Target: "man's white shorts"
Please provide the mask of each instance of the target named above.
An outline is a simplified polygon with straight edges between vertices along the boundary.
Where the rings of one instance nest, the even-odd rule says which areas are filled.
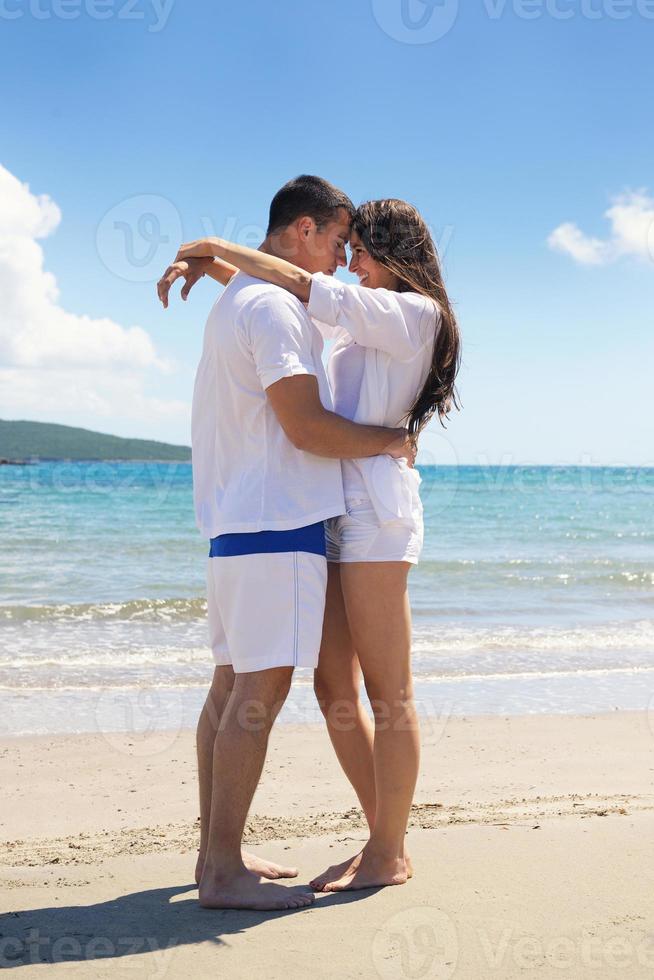
[[[235,673],[245,673],[283,666],[316,668],[318,662],[324,614],[327,578],[327,560],[322,555],[306,552],[296,551],[213,557],[209,558],[207,571],[209,632],[211,649],[216,665],[231,665]]]

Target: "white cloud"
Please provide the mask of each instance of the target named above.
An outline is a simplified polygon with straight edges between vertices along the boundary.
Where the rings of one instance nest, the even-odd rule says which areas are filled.
[[[573,223],[568,222],[560,225],[549,235],[547,242],[551,249],[567,253],[578,263],[588,265],[606,265],[626,255],[654,262],[654,199],[643,190],[622,194],[614,199],[612,205],[604,214],[611,224],[611,234],[606,240],[588,236]]]
[[[607,259],[607,244],[597,239],[588,237],[572,223],[564,223],[555,229],[548,238],[548,244],[552,249],[568,253],[578,262],[582,264],[595,265],[603,264]]]
[[[150,437],[172,442],[186,441],[190,413],[188,404],[179,400],[166,400],[147,394],[144,390],[142,377],[132,373],[124,372],[113,374],[85,368],[79,369],[62,368],[55,370],[37,368],[29,369],[0,367],[1,417],[25,418],[40,421],[50,421],[109,431],[119,434]],[[10,405],[11,411],[6,410],[5,405]]]
[[[187,426],[190,406],[180,401],[168,401],[146,395],[147,386],[172,370],[171,365],[158,355],[150,336],[141,326],[122,326],[108,317],[98,318],[70,313],[60,305],[56,278],[44,268],[44,254],[38,240],[54,233],[61,220],[60,208],[46,195],[36,195],[0,164],[0,293],[3,297],[0,312],[0,417],[22,417],[61,421],[93,427],[94,421],[122,419],[130,430],[133,422],[145,432],[152,431],[152,421],[170,419]]]

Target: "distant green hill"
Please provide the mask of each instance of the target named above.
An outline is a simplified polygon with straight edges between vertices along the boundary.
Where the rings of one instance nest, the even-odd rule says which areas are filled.
[[[191,461],[191,451],[189,447],[138,439],[129,439],[100,433],[85,429],[54,424],[24,421],[12,421],[0,420],[0,459],[17,460],[29,460],[35,457],[43,459],[96,460],[140,460]]]

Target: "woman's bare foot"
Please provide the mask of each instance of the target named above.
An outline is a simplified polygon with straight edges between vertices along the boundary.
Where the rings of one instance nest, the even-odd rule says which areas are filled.
[[[315,891],[321,891],[325,890],[325,886],[329,883],[353,876],[360,864],[364,852],[363,850],[352,858],[341,863],[330,867],[324,872],[311,880],[310,885]],[[413,877],[413,868],[410,856],[405,849],[405,861],[407,878]]]
[[[280,885],[263,879],[244,868],[228,876],[212,875],[205,871],[199,886],[199,903],[204,909],[229,909],[277,910],[305,908],[315,901],[314,895],[310,892]]]
[[[361,856],[363,852],[359,852],[357,855],[338,864],[331,866],[322,873],[310,881],[310,886],[316,891],[322,891],[325,885],[329,882],[339,880],[345,876],[354,874],[361,860]]]
[[[260,877],[270,880],[277,880],[283,878],[292,878],[297,877],[298,873],[296,868],[283,866],[245,851],[242,851],[242,859],[246,869]],[[199,885],[204,864],[204,855],[199,855],[197,860],[195,874],[195,882]]]
[[[325,883],[321,890],[325,892],[332,892],[404,884],[410,876],[408,871],[406,858],[390,858],[379,855],[373,854],[364,848],[355,869],[347,872],[341,876]]]

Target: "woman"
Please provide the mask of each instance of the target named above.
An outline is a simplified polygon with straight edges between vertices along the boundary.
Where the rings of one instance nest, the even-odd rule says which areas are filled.
[[[410,665],[411,617],[407,591],[408,571],[418,562],[423,540],[422,508],[418,488],[420,476],[404,462],[386,456],[342,461],[347,514],[326,522],[329,571],[326,613],[315,689],[337,756],[357,794],[371,830],[366,847],[353,858],[331,868],[310,883],[316,890],[331,891],[404,883],[412,872],[404,841],[419,765],[419,739]],[[177,261],[214,257],[202,270],[225,284],[237,270],[286,288],[303,302],[324,336],[335,341],[327,366],[336,412],[356,422],[395,427],[406,425],[416,437],[435,412],[442,421],[453,406],[458,407],[454,385],[461,353],[458,326],[445,290],[437,254],[427,226],[415,208],[399,199],[368,202],[358,209],[352,225],[350,271],[359,277],[359,285],[346,285],[332,277],[309,273],[280,258],[213,238],[183,245]],[[359,699],[361,673],[373,709],[374,729]],[[182,292],[185,297],[196,274]]]

